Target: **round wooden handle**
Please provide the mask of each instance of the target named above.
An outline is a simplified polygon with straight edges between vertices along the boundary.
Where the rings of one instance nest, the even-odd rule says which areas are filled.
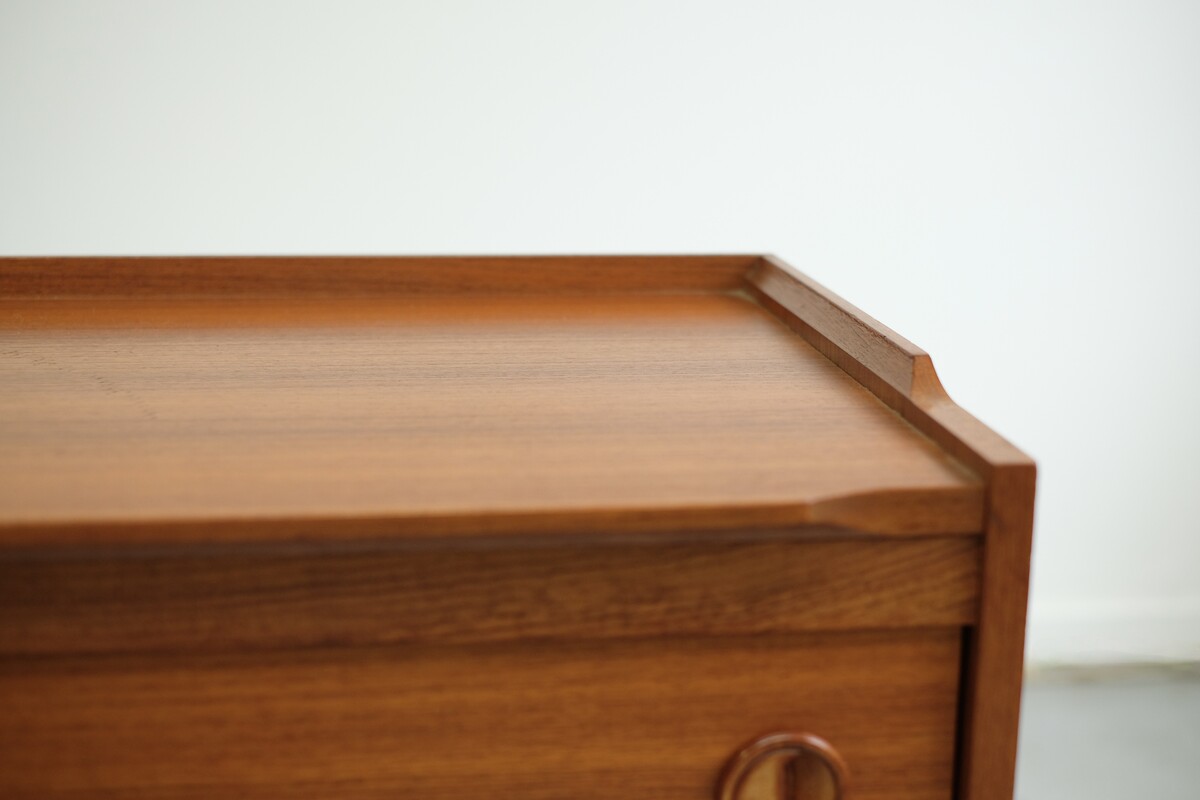
[[[757,739],[738,751],[725,766],[718,784],[716,800],[847,800],[847,770],[844,761],[829,743],[814,734],[783,732],[770,734]]]

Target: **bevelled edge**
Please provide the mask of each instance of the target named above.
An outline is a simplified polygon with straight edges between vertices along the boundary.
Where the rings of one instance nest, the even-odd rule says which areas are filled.
[[[861,535],[873,537],[977,536],[982,525],[983,485],[977,484],[949,489],[864,491],[823,497],[801,503],[763,503],[721,506],[615,508],[489,513],[373,515],[234,518],[150,518],[139,520],[0,520],[0,558],[94,548],[98,544],[128,548],[161,546],[167,531],[171,547],[183,549],[256,543],[287,546],[327,545],[336,548],[359,545],[484,540],[527,545],[533,540],[562,541],[565,536],[582,545],[649,535],[661,541],[683,531],[688,539],[708,535],[740,540],[782,531],[789,537],[835,531],[840,535]]]

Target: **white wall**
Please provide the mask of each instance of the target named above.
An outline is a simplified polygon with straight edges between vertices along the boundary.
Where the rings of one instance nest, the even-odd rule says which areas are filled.
[[[867,4],[582,2],[56,2],[0,2],[0,251],[7,254],[372,253],[775,251],[929,349],[954,397],[1040,459],[1041,471],[1031,635],[1033,659],[1200,657],[1200,30],[1200,4],[1149,2]]]

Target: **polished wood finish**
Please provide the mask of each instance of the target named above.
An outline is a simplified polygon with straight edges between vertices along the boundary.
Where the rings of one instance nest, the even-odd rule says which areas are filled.
[[[6,478],[0,486],[0,546],[464,536],[499,534],[668,531],[824,524],[893,534],[974,533],[983,522],[981,482],[760,307],[736,296],[701,293],[479,297],[460,295],[312,301],[258,298],[243,302],[141,297],[123,301],[6,299],[0,341],[0,429]]]
[[[9,798],[119,797],[176,800],[236,796],[242,798],[466,798],[711,800],[722,764],[749,739],[761,733],[798,728],[821,731],[847,761],[857,800],[946,800],[951,794],[957,702],[959,632],[949,630],[787,636],[679,638],[602,642],[545,642],[288,651],[249,655],[0,660],[0,795]]]
[[[573,544],[530,542],[521,546],[285,553],[266,551],[0,561],[0,656],[136,652],[192,652],[418,642],[508,641],[535,638],[614,638],[673,635],[721,636],[923,626],[956,627],[976,622],[981,542],[972,537],[907,538],[893,542],[817,533],[753,541],[745,536],[709,541]]]
[[[741,289],[745,271],[757,261],[756,255],[698,255],[694,256],[617,256],[253,257],[158,258],[154,257],[26,258],[0,258],[0,294],[7,297],[40,298],[156,298],[183,296],[228,299],[242,297],[309,298],[324,301],[338,297],[369,298],[387,295],[408,297],[431,294],[519,295],[669,292],[727,292]]]
[[[987,484],[987,514],[983,529],[985,545],[980,621],[970,637],[959,789],[960,800],[1007,800],[1012,797],[1015,772],[1036,475],[1032,460],[959,407],[946,395],[927,353],[775,257],[766,256],[746,276],[755,296],[806,340],[896,410],[915,427],[984,478]]]
[[[830,740],[844,757],[852,797],[1008,800],[1012,793],[1035,473],[1031,461],[948,399],[926,353],[772,256],[0,259],[0,797],[317,797],[713,797],[722,765],[746,742],[775,731],[804,731]],[[792,780],[783,774],[752,786],[771,793]]]

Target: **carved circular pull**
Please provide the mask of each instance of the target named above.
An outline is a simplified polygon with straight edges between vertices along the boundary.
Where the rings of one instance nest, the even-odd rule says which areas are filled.
[[[776,733],[759,738],[736,753],[726,765],[718,784],[717,800],[846,800],[847,770],[841,757],[824,739],[808,733]]]

